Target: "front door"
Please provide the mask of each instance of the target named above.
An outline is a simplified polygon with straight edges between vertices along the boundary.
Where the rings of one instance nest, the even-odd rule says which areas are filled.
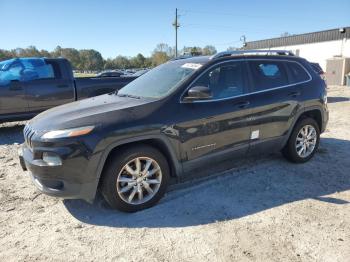
[[[59,65],[56,61],[43,59],[33,59],[23,59],[23,63],[26,68],[25,72],[26,80],[24,83],[28,102],[29,112],[39,112],[63,104],[71,102],[75,100],[74,88],[74,84],[71,79],[66,79],[61,70]]]
[[[21,80],[21,74],[23,67],[18,59],[12,59],[0,63],[0,119],[7,116],[12,115],[24,114],[28,111],[28,106],[25,95],[25,90],[23,84],[20,80]]]
[[[231,155],[234,151],[242,153],[246,152],[249,145],[250,131],[248,121],[250,114],[249,102],[247,99],[248,87],[246,75],[246,63],[238,61],[228,61],[215,66],[209,69],[196,80],[190,87],[199,86],[205,86],[209,87],[212,93],[212,97],[207,100],[201,100],[185,103],[183,97],[178,114],[183,114],[184,121],[177,124],[176,128],[179,132],[181,151],[186,153],[183,157],[185,172],[187,167],[192,168],[192,163],[206,162],[216,156]]]

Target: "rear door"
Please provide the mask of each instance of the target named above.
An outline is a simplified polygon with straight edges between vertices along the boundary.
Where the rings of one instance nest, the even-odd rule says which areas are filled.
[[[293,117],[301,106],[301,87],[312,78],[307,73],[300,63],[294,61],[278,60],[263,60],[257,59],[248,61],[251,74],[251,80],[253,88],[252,92],[249,97],[251,104],[252,113],[251,120],[251,150],[258,153],[260,149],[265,151],[267,143],[274,147],[278,147],[282,145],[283,139],[288,132],[293,120]]]
[[[20,59],[12,59],[0,63],[0,118],[5,115],[26,113],[28,109],[28,105],[25,96],[25,90],[23,84],[20,80],[21,80],[21,73],[23,69],[23,65],[21,64]]]
[[[25,59],[24,64],[26,68],[24,85],[26,90],[26,96],[28,100],[29,112],[39,112],[56,106],[74,101],[75,97],[74,84],[73,79],[69,77],[62,71],[58,62],[52,59]]]
[[[185,171],[194,167],[191,163],[201,163],[196,161],[202,161],[206,162],[216,156],[220,157],[227,153],[230,155],[235,151],[242,155],[247,151],[249,144],[250,129],[248,125],[248,121],[250,112],[249,105],[249,101],[247,101],[247,94],[249,91],[246,75],[246,63],[239,61],[232,61],[222,63],[209,69],[198,79],[190,86],[208,86],[211,90],[213,96],[212,99],[195,101],[188,103],[182,103],[178,111],[184,121],[177,124],[176,129],[178,129],[182,150],[185,154],[184,158],[186,159],[184,166]]]

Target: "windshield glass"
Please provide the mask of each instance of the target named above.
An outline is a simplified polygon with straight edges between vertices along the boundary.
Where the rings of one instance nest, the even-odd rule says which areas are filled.
[[[182,81],[186,80],[189,76],[193,74],[195,70],[199,69],[202,65],[198,63],[187,63],[183,60],[177,60],[168,62],[157,67],[144,74],[127,85],[121,89],[118,93],[118,95],[135,96],[139,97],[156,98],[160,98],[165,96],[177,87]]]

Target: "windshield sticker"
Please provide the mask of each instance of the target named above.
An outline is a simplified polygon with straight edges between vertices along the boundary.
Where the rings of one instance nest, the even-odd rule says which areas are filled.
[[[187,68],[196,70],[200,68],[202,65],[203,64],[193,63],[186,63],[180,67],[185,68]]]

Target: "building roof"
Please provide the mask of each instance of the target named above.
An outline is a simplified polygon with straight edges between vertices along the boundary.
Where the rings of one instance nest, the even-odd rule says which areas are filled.
[[[320,42],[339,40],[344,38],[349,39],[350,37],[350,27],[344,27],[340,28],[334,29],[329,30],[321,31],[289,36],[285,37],[281,37],[268,39],[255,41],[247,42],[244,49],[257,49],[268,48],[281,47],[295,45],[306,44]],[[343,33],[341,29],[344,29]]]

